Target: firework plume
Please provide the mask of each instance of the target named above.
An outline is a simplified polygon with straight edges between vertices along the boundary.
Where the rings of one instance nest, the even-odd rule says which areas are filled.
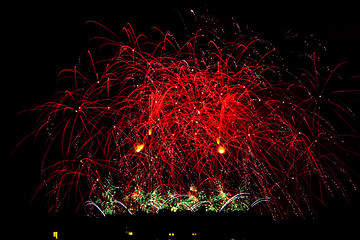
[[[310,55],[311,69],[293,72],[286,68],[278,50],[270,43],[257,37],[238,34],[234,41],[223,41],[205,29],[194,31],[183,44],[179,44],[171,33],[153,29],[154,35],[160,36],[158,41],[143,35],[136,35],[129,24],[123,30],[122,37],[107,38],[95,37],[102,42],[101,49],[112,49],[113,55],[99,60],[94,59],[91,52],[87,52],[88,68],[78,65],[59,74],[67,89],[58,92],[53,100],[33,109],[40,112],[36,133],[47,132],[47,153],[60,146],[59,157],[52,160],[45,156],[43,163],[44,182],[39,189],[51,185],[48,194],[54,203],[51,209],[57,209],[69,194],[76,194],[79,204],[99,210],[104,214],[134,213],[140,211],[155,213],[162,209],[169,209],[173,211],[203,209],[211,211],[244,211],[254,207],[260,213],[272,214],[281,218],[294,215],[301,216],[312,213],[314,199],[324,201],[323,194],[344,193],[342,179],[348,176],[345,165],[340,157],[343,150],[342,143],[330,120],[323,116],[319,105],[330,104],[336,113],[352,115],[344,107],[321,97],[336,68],[326,76],[318,76],[316,53]]]

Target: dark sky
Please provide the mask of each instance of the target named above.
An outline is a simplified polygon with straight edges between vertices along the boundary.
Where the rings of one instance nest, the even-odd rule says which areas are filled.
[[[95,20],[107,26],[116,33],[120,32],[125,23],[130,22],[138,33],[145,32],[152,26],[156,26],[162,29],[181,33],[182,24],[178,12],[185,14],[191,9],[209,9],[209,13],[219,18],[222,24],[228,23],[231,16],[235,17],[239,23],[251,25],[256,30],[271,35],[271,31],[280,32],[289,29],[318,35],[327,45],[331,61],[349,61],[352,65],[351,70],[356,74],[360,74],[360,16],[356,11],[358,7],[355,2],[351,5],[343,3],[339,7],[338,2],[329,2],[321,6],[317,6],[303,1],[297,3],[290,1],[286,4],[278,4],[268,3],[264,5],[258,2],[235,5],[229,1],[220,1],[209,4],[195,4],[180,2],[165,3],[161,1],[157,4],[149,0],[146,4],[139,2],[120,3],[109,3],[101,1],[89,1],[83,4],[68,3],[61,1],[54,3],[50,1],[44,5],[40,4],[27,3],[15,11],[10,24],[14,23],[15,27],[10,27],[11,33],[5,35],[10,39],[15,38],[10,44],[2,47],[13,49],[10,56],[10,75],[7,80],[5,93],[12,93],[4,99],[7,122],[4,126],[6,139],[5,149],[10,166],[2,169],[4,173],[10,173],[11,177],[6,178],[9,195],[9,199],[15,199],[14,208],[18,217],[23,215],[30,219],[35,216],[40,216],[46,213],[45,209],[46,200],[30,202],[33,193],[36,187],[40,182],[40,161],[43,148],[41,141],[33,145],[31,140],[26,140],[11,157],[10,152],[18,142],[31,131],[35,123],[35,118],[28,114],[16,115],[19,111],[34,107],[48,100],[54,91],[58,72],[64,68],[71,67],[75,64],[80,53],[87,50],[89,37],[93,36],[92,28],[84,24],[87,20]],[[354,207],[340,207],[350,213],[354,209],[359,212],[359,204]],[[97,27],[96,34],[101,33]]]

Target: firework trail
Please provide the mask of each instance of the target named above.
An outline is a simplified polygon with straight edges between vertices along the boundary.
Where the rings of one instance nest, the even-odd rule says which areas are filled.
[[[318,75],[316,67],[316,54],[312,54],[313,69],[296,74],[285,69],[279,57],[279,52],[268,42],[253,36],[241,36],[230,42],[222,41],[205,31],[197,31],[181,46],[172,34],[154,30],[160,37],[160,41],[154,41],[143,35],[136,35],[129,24],[123,30],[124,38],[114,40],[101,37],[95,38],[103,42],[100,48],[111,48],[116,50],[113,56],[96,62],[88,51],[89,67],[85,72],[76,67],[62,71],[59,76],[71,87],[57,93],[57,98],[34,109],[41,112],[35,134],[44,131],[48,133],[48,152],[56,145],[61,147],[61,158],[53,161],[44,158],[43,169],[46,179],[39,189],[49,184],[54,187],[47,193],[54,199],[53,209],[57,209],[69,194],[76,191],[80,204],[97,207],[103,215],[137,211],[158,212],[160,206],[168,205],[174,210],[202,204],[212,210],[229,211],[247,209],[255,205],[260,213],[270,213],[278,217],[303,216],[313,211],[312,199],[324,200],[324,192],[331,194],[338,192],[345,195],[340,175],[348,176],[345,165],[339,156],[343,148],[334,127],[320,112],[319,104],[329,104],[340,114],[352,114],[333,101],[322,99],[321,95],[332,75],[325,78]]]

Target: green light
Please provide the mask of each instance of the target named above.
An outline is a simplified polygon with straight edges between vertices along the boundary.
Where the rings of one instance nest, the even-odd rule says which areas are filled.
[[[94,197],[94,203],[102,206],[102,210],[105,215],[115,215],[123,213],[125,209],[115,202],[121,201],[127,206],[129,206],[129,210],[134,213],[138,211],[149,213],[156,213],[160,210],[168,210],[172,212],[190,211],[196,211],[200,209],[207,211],[211,211],[216,212],[220,210],[225,203],[235,195],[234,193],[227,192],[220,182],[213,186],[215,190],[210,193],[206,193],[203,189],[197,189],[191,186],[188,192],[178,193],[168,189],[163,189],[159,187],[148,192],[140,186],[134,187],[133,191],[121,199],[117,199],[117,194],[122,190],[118,187],[113,185],[112,178],[110,174],[104,182],[105,188],[106,190],[100,195]],[[251,199],[245,195],[235,199],[225,206],[222,212],[245,211],[250,207]],[[246,192],[246,188],[243,186],[239,186],[238,191],[239,193]]]

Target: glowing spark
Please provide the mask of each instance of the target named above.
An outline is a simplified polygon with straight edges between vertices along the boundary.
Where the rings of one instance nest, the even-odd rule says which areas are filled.
[[[222,146],[220,146],[218,147],[218,151],[220,154],[224,154],[225,152],[225,148]]]
[[[135,146],[135,150],[138,154],[141,150],[142,152],[143,147],[144,149],[144,144],[139,144]]]

